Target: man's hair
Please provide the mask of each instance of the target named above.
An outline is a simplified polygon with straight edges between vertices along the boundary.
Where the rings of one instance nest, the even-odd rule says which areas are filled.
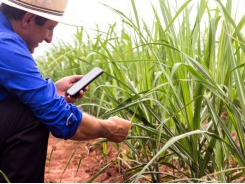
[[[25,13],[27,13],[26,11],[15,8],[3,3],[0,4],[0,9],[7,18],[17,20],[21,20],[21,19]],[[45,18],[37,15],[36,16],[35,20],[37,25],[42,26],[43,26],[48,19]]]

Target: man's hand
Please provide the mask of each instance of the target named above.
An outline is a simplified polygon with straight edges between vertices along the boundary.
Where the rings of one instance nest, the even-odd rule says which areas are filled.
[[[133,125],[130,121],[120,118],[116,116],[114,117],[110,117],[107,121],[107,125],[109,132],[109,134],[105,137],[110,141],[119,143],[126,139],[127,135],[128,135],[129,131]]]
[[[75,83],[83,77],[82,75],[75,75],[71,76],[65,77],[59,80],[55,83],[58,95],[63,96],[64,96],[66,101],[69,103],[73,103],[77,100],[76,99],[82,98],[84,94],[84,92],[88,90],[88,87],[86,87],[84,91],[82,89],[79,93],[79,94],[74,97],[70,97],[72,96],[66,94],[67,89],[69,88]]]

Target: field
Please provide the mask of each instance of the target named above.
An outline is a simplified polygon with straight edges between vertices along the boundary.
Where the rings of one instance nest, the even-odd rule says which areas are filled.
[[[48,149],[45,172],[45,183],[87,183],[98,172],[104,167],[105,163],[105,159],[103,155],[99,149],[94,147],[89,146],[93,141],[74,142],[70,140],[65,141],[63,140],[57,143],[58,139],[50,135]],[[114,163],[104,170],[93,182],[98,183],[125,183],[125,179],[123,175],[126,169],[126,166],[119,168],[122,170],[119,170],[118,164],[114,162]],[[117,159],[118,152],[112,145],[108,143],[108,148],[106,156],[109,163]],[[162,166],[161,170],[170,175],[173,175],[173,170],[166,166]],[[75,148],[77,151],[72,158],[67,167],[67,164]],[[244,178],[239,178],[235,180],[234,179],[233,183],[240,183]],[[236,163],[231,162],[230,165],[231,168],[236,167]],[[150,181],[143,180],[144,184],[145,183]],[[52,150],[53,152],[51,158],[50,157]],[[82,158],[81,164],[79,165],[81,158]]]
[[[102,31],[97,27],[95,36],[91,38],[86,28],[78,28],[72,44],[61,42],[53,47],[44,57],[38,59],[38,65],[44,76],[51,78],[55,81],[64,76],[76,74],[86,74],[92,67],[97,66],[104,69],[104,74],[91,84],[83,99],[77,101],[76,105],[84,111],[102,119],[117,115],[133,122],[134,126],[127,139],[121,144],[110,144],[104,139],[90,143],[92,145],[91,158],[86,152],[84,143],[77,144],[68,142],[58,142],[56,151],[51,152],[54,154],[59,152],[58,145],[71,150],[69,155],[63,149],[62,156],[67,155],[68,159],[62,159],[57,153],[58,161],[63,162],[63,166],[51,164],[49,172],[46,176],[46,181],[58,181],[53,178],[55,172],[62,173],[66,169],[62,181],[68,181],[67,174],[74,183],[84,175],[84,181],[91,177],[89,182],[97,181],[101,182],[109,179],[120,178],[123,172],[124,182],[138,182],[143,181],[160,183],[165,182],[244,182],[245,170],[245,141],[244,137],[245,129],[245,69],[245,44],[244,34],[245,16],[237,15],[236,8],[242,7],[239,2],[214,0],[215,7],[205,0],[190,0],[170,9],[169,1],[159,0],[160,11],[156,11],[156,7],[151,7],[155,17],[151,25],[146,25],[138,13],[134,1],[131,0],[132,11],[130,16],[107,5],[108,11],[112,11],[123,20],[121,31],[117,31],[118,22],[109,26],[107,32]],[[89,162],[92,167],[82,166],[88,158],[96,160]],[[92,162],[103,167],[105,171],[93,168]],[[117,157],[111,158],[110,153],[111,148],[115,149]],[[117,167],[119,174],[112,178],[112,176]],[[73,156],[77,160],[75,165],[71,165]],[[76,165],[80,166],[78,172],[76,177]],[[194,16],[189,11],[194,11]],[[68,172],[70,166],[72,171]],[[98,150],[98,155],[94,153]]]
[[[65,141],[63,140],[57,143],[58,139],[50,135],[47,156],[45,172],[45,183],[86,183],[107,164],[104,156],[98,148],[90,146],[93,141],[74,142],[70,140]],[[114,143],[107,143],[108,149],[106,154],[107,162],[109,163],[114,162],[99,175],[93,182],[98,183],[125,183],[124,173],[126,169],[125,165],[120,168],[119,169],[119,165],[115,162],[117,160],[118,152],[111,144]],[[165,166],[162,166],[161,170],[171,175],[173,171]],[[67,164],[72,155],[72,158],[68,166]],[[73,152],[76,148],[77,151],[73,156]],[[148,182],[146,179],[141,182]],[[125,145],[124,147],[126,150],[127,148]]]

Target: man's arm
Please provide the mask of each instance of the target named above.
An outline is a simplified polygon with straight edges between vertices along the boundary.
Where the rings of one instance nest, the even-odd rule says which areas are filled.
[[[127,136],[132,125],[132,123],[131,122],[121,118],[117,117],[110,117],[110,118],[106,120],[102,120],[94,117],[84,112],[82,112],[82,120],[74,136],[69,139],[76,140],[87,140],[99,138],[106,138],[110,141],[115,142],[121,142],[126,139]],[[81,75],[75,75],[73,76],[65,77],[55,83],[57,89],[57,93],[64,96],[67,102],[73,103],[78,99],[83,97],[84,92],[82,91],[80,92],[78,96],[74,97],[67,96],[66,91],[69,87],[70,87],[82,77]],[[84,91],[88,91],[88,87],[87,86]]]
[[[81,123],[76,133],[71,139],[74,140],[86,140],[100,138],[106,138],[110,141],[115,142],[121,142],[126,139],[127,136],[132,125],[132,123],[131,122],[121,118],[117,117],[112,117],[106,120],[104,120],[98,119],[88,114],[83,112],[82,122]]]

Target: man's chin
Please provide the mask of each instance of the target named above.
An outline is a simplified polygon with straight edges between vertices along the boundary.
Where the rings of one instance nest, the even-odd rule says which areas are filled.
[[[30,53],[33,54],[35,49],[36,48],[31,48],[33,49],[29,49]]]

